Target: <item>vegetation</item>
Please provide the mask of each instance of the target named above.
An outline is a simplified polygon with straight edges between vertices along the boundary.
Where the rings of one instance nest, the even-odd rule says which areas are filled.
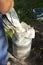
[[[43,5],[43,0],[13,0],[15,1],[15,5],[14,8],[15,8],[20,19],[20,21],[24,21],[29,24],[33,25],[34,23],[33,12],[32,13],[34,7],[35,8],[40,8],[41,7],[42,9]],[[37,22],[40,23],[40,21]],[[36,23],[36,22],[35,21],[35,23]]]

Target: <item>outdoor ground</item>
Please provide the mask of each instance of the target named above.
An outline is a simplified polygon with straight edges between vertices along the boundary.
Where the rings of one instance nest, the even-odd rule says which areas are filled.
[[[30,57],[28,59],[26,59],[27,62],[30,62],[31,64],[30,65],[43,65],[43,24],[37,25],[35,26],[35,29],[36,29],[35,39],[33,40],[33,42],[32,42],[32,49],[30,54]],[[28,64],[29,65],[29,64]]]
[[[16,59],[16,60],[14,65],[43,65],[43,23],[41,24],[35,24],[34,27],[36,31],[35,38],[34,40],[33,38],[32,45],[31,52],[29,57],[24,61],[22,60],[23,61]],[[12,47],[11,49],[12,45],[10,43],[9,50],[12,54]]]

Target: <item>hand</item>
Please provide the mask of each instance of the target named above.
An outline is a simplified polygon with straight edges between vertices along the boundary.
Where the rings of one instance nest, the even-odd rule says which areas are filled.
[[[6,14],[8,11],[9,13],[9,11],[14,5],[14,0],[0,0],[0,11],[2,14]]]

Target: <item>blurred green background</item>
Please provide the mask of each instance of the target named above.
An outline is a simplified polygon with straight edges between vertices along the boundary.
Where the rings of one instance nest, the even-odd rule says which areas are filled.
[[[43,8],[43,0],[14,0],[15,3],[14,8],[15,8],[19,18],[20,18],[20,21],[24,21],[29,24],[32,25],[36,23],[39,23],[37,24],[42,23],[40,21],[36,22],[38,21],[34,22],[33,13],[33,8]]]

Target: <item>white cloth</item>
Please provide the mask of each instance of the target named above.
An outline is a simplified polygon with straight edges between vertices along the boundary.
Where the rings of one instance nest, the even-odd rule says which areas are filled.
[[[19,19],[16,12],[14,8],[13,7],[10,11],[10,13],[9,11],[6,15],[8,19],[13,25],[14,26],[18,28],[18,29],[22,29],[22,27],[20,23]]]

